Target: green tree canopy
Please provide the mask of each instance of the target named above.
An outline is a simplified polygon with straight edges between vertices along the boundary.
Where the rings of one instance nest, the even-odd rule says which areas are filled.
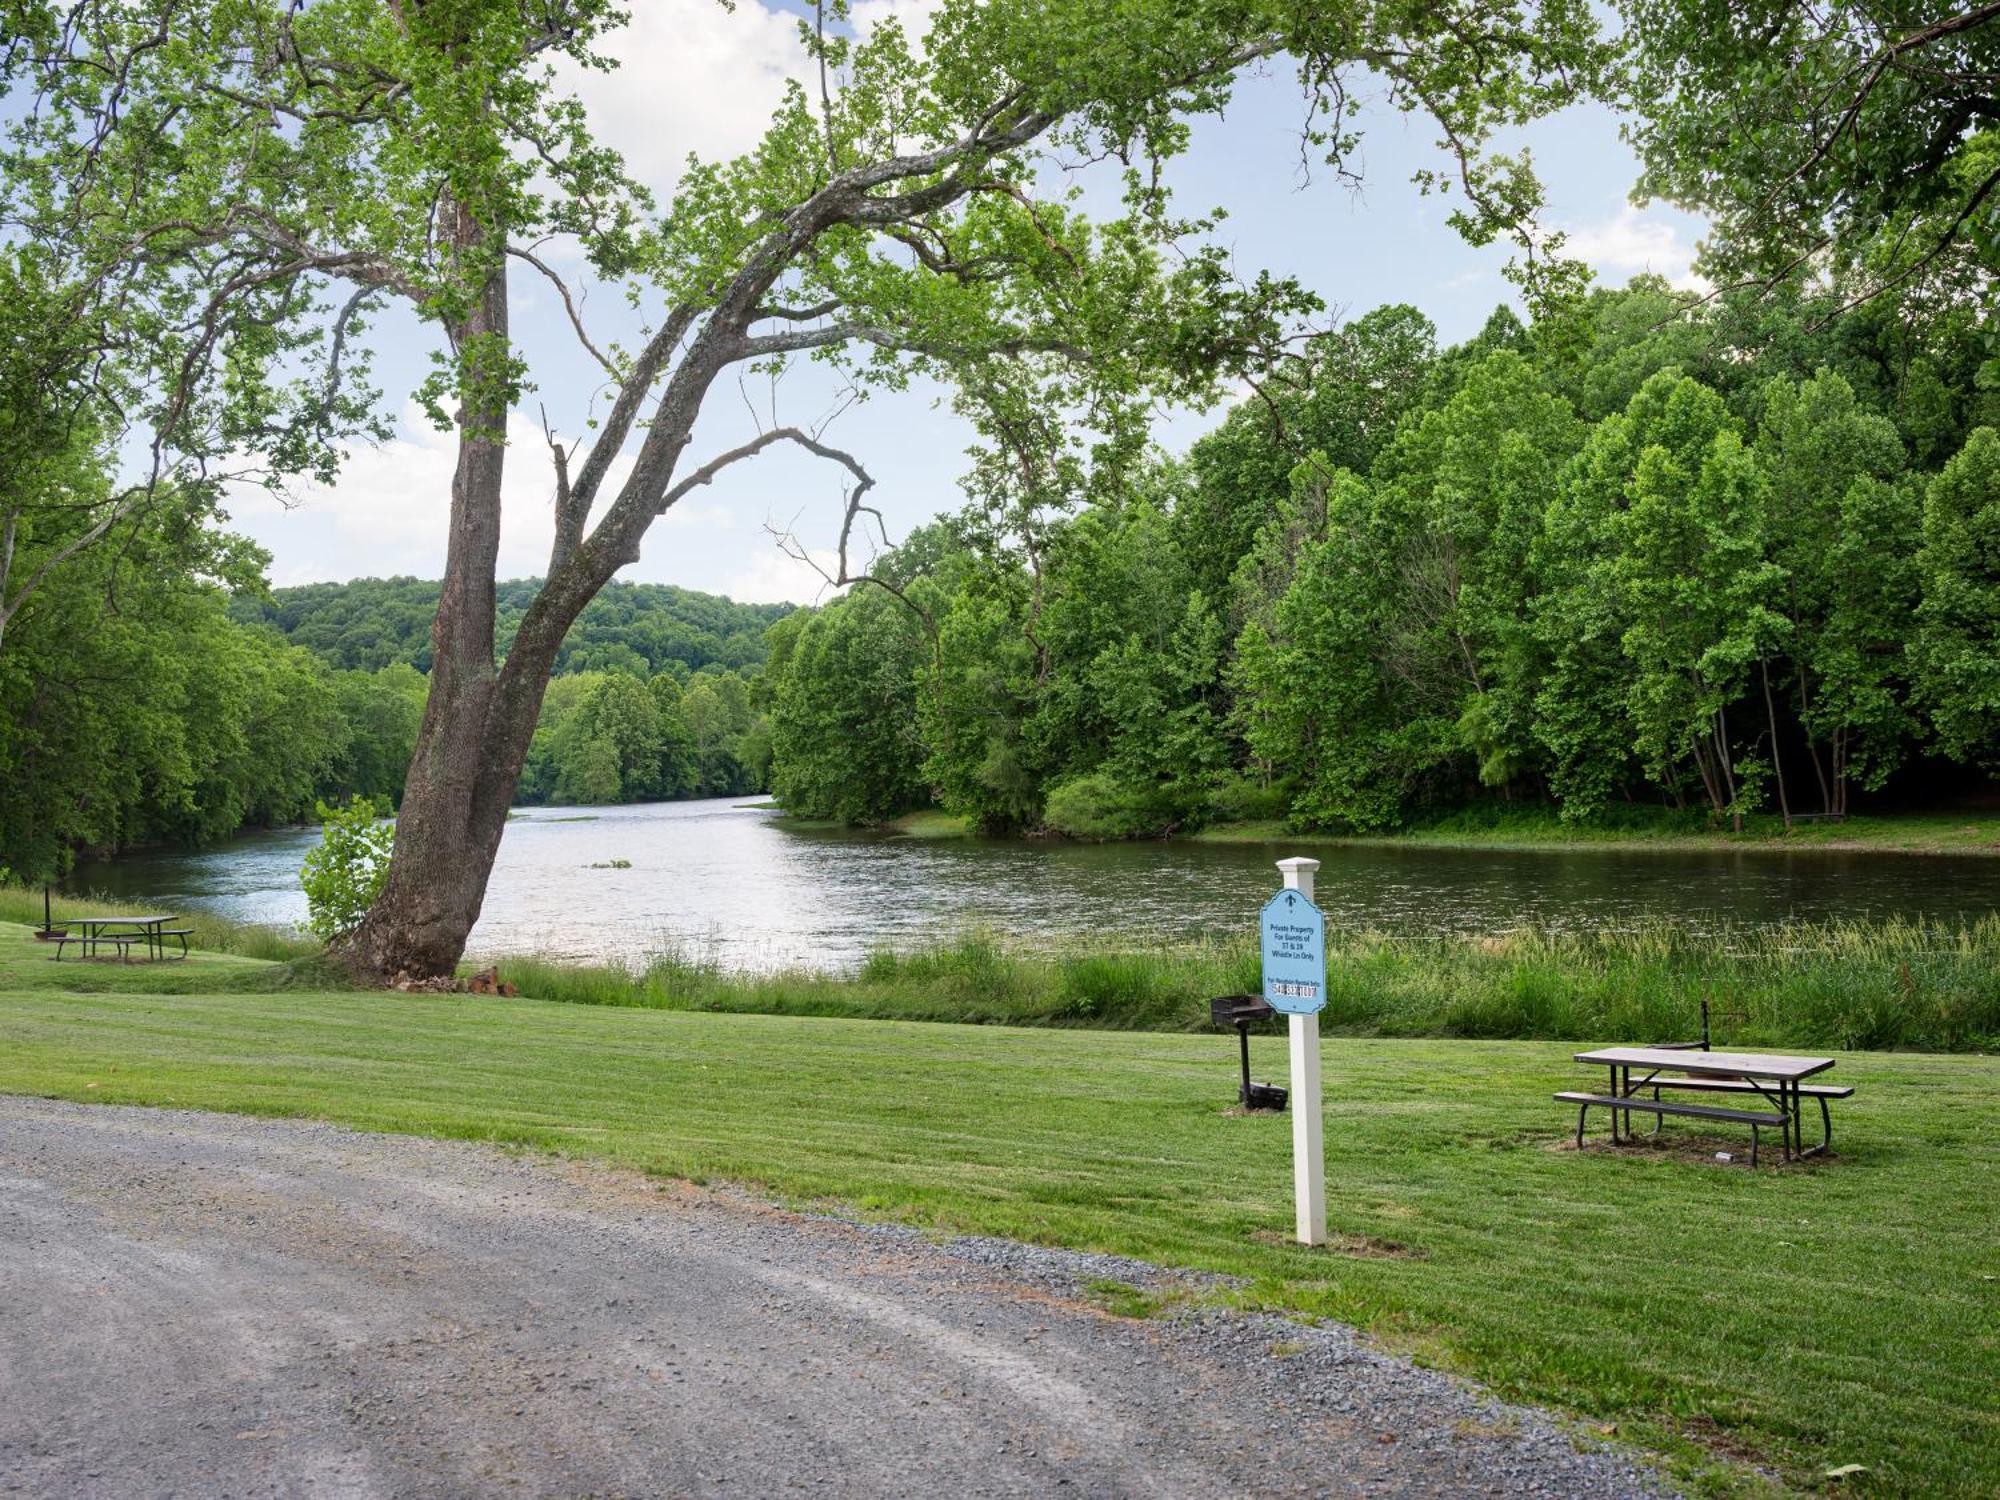
[[[1848,281],[1847,301],[1908,285],[1989,299],[2000,267],[2000,216],[1993,211],[2000,165],[2000,5],[1756,0],[1620,0],[1630,46],[1624,92],[1639,114],[1630,132],[1646,166],[1639,190],[1705,212],[1713,225],[1701,265],[1723,284],[1782,285],[1806,265],[1830,266]]]
[[[1922,546],[1917,559],[1923,591],[1912,655],[1920,699],[1928,708],[1937,745],[1950,755],[1975,759],[1989,767],[2000,768],[2000,431],[1980,427],[1929,485],[1923,509]]]

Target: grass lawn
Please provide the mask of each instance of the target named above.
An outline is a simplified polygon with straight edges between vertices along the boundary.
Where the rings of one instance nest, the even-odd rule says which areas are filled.
[[[269,989],[292,971],[218,953],[167,967],[54,964],[14,925],[0,928],[0,1092],[325,1119],[359,1127],[535,1146],[677,1176],[744,1181],[796,1202],[834,1201],[909,1222],[1124,1253],[1249,1277],[1249,1303],[1357,1323],[1397,1347],[1662,1450],[1705,1489],[1757,1491],[1759,1480],[1708,1455],[1752,1457],[1801,1491],[1994,1495],[2000,1473],[2000,1060],[1972,1055],[1843,1054],[1834,1076],[1860,1090],[1837,1114],[1837,1160],[1761,1171],[1717,1164],[1683,1131],[1674,1150],[1570,1152],[1553,1090],[1589,1080],[1564,1043],[1335,1039],[1324,1048],[1329,1216],[1346,1247],[1315,1253],[1284,1243],[1290,1222],[1289,1121],[1228,1115],[1234,1049],[1224,1036],[1040,1030],[595,1007],[515,1000]],[[1282,1043],[1258,1040],[1257,1076],[1283,1077]],[[1853,1462],[1868,1472],[1828,1487],[1823,1471]]]
[[[1918,854],[2000,855],[2000,815],[1979,811],[1852,816],[1840,822],[1797,823],[1788,830],[1775,812],[1751,815],[1741,832],[1703,827],[1698,818],[1637,816],[1599,824],[1567,825],[1550,809],[1514,813],[1483,809],[1380,835],[1309,836],[1314,844],[1486,848],[1556,851],[1580,847],[1664,851],[1696,851],[1722,848],[1804,852],[1898,852]],[[1300,836],[1279,819],[1216,824],[1191,836],[1197,841],[1223,843],[1299,842]]]

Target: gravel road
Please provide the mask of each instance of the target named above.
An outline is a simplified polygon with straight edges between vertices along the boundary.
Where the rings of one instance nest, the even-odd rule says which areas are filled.
[[[1209,1311],[1143,1320],[1110,1317],[1080,1299],[1092,1280],[1159,1284],[1164,1274],[1135,1263],[974,1239],[936,1245],[908,1232],[791,1214],[737,1195],[462,1144],[360,1134],[321,1125],[0,1097],[0,1491],[44,1496],[765,1495],[1617,1496],[1668,1493],[1655,1476],[1535,1412],[1503,1405],[1359,1344],[1350,1333]]]

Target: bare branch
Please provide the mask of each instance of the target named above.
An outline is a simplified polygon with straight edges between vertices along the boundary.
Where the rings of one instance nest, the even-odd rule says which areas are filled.
[[[765,431],[749,441],[714,458],[668,489],[655,507],[655,513],[663,513],[693,488],[710,483],[724,469],[751,457],[780,442],[795,443],[818,456],[842,464],[857,480],[852,496],[857,499],[874,485],[874,481],[853,455],[827,444],[801,428],[785,426]],[[843,542],[851,526],[853,513],[851,509],[848,526],[843,528]],[[872,508],[862,507],[872,513]]]
[[[377,294],[378,288],[365,284],[356,288],[334,321],[326,376],[319,400],[322,415],[330,411],[340,390],[346,342],[352,322],[369,298]]]
[[[569,450],[556,439],[544,405],[539,408],[544,439],[550,451],[556,478],[554,505],[555,530],[550,559],[550,574],[559,571],[566,563],[580,541],[584,515],[578,515],[573,504],[568,466]]]
[[[818,78],[821,100],[821,111],[829,172],[837,174],[840,170],[837,149],[834,110],[826,63],[825,0],[815,0],[814,9],[815,44],[814,49],[818,70]]]
[[[614,382],[622,377],[618,367],[589,337],[568,286],[557,273],[535,254],[523,248],[510,245],[507,249],[507,254],[526,263],[539,271],[556,289],[579,342]]]
[[[622,449],[646,397],[696,317],[693,307],[676,307],[652,337],[619,388],[611,410],[583,462],[572,487],[572,502],[587,512],[606,473]]]

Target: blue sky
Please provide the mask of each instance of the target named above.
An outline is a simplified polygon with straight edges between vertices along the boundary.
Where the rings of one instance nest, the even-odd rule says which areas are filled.
[[[1410,302],[1431,318],[1445,342],[1468,336],[1511,291],[1500,275],[1508,250],[1469,248],[1446,224],[1449,203],[1419,195],[1411,174],[1439,160],[1427,123],[1381,105],[1363,117],[1365,185],[1357,192],[1322,171],[1302,181],[1298,143],[1301,101],[1288,69],[1246,79],[1225,119],[1203,123],[1172,179],[1184,208],[1229,210],[1220,234],[1246,276],[1262,268],[1298,277],[1351,317],[1388,302]],[[578,81],[600,132],[664,198],[688,150],[711,158],[741,151],[756,141],[786,76],[801,69],[792,16],[749,0],[728,11],[713,0],[637,0],[633,23],[611,49],[623,64],[615,74]],[[441,572],[453,445],[406,408],[405,397],[423,374],[428,344],[414,324],[389,316],[378,331],[378,380],[403,422],[395,442],[353,452],[336,486],[295,488],[284,503],[257,490],[233,498],[234,524],[270,549],[274,584]],[[735,468],[656,522],[639,562],[620,575],[762,600],[819,598],[820,578],[778,551],[765,525],[791,526],[815,550],[833,543],[843,476],[809,457],[777,449]],[[1627,200],[1638,169],[1609,111],[1589,106],[1543,123],[1526,136],[1549,192],[1548,222],[1571,233],[1571,247],[1613,285],[1645,270],[1684,279],[1701,225],[1662,204],[1636,210]],[[512,422],[502,576],[537,575],[545,565],[552,472],[540,417],[568,440],[582,431],[594,398],[593,368],[576,349],[550,289],[520,267],[514,272],[515,324],[537,382]],[[928,391],[875,398],[843,415],[828,435],[869,465],[892,536],[955,506],[969,433]],[[827,372],[807,365],[772,388],[718,388],[698,430],[690,464],[753,433],[752,404],[763,419],[813,423],[840,397]],[[602,291],[585,307],[594,337],[632,339],[636,325],[615,294]],[[1221,414],[1163,413],[1155,431],[1163,446],[1178,452]],[[924,0],[857,0],[858,24],[891,10],[921,17]]]

